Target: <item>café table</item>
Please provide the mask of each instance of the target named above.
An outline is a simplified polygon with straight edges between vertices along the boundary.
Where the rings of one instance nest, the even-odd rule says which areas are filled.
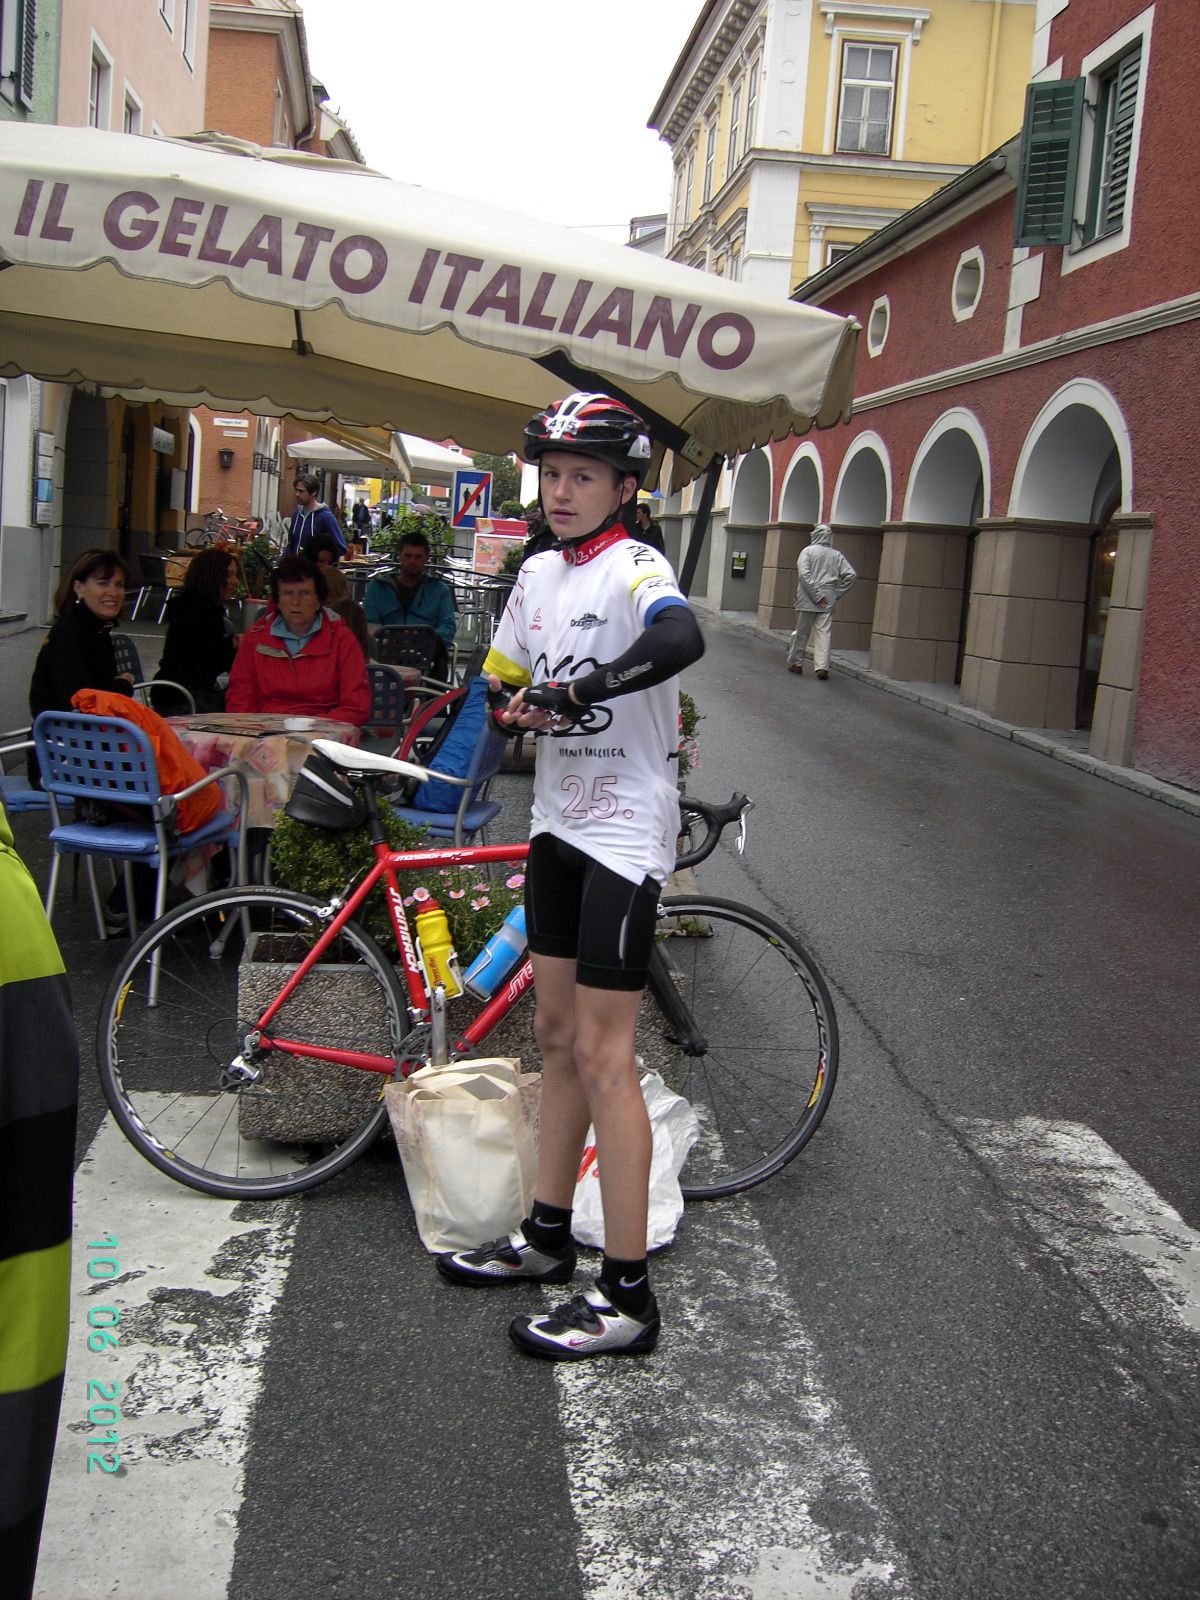
[[[168,719],[183,743],[207,772],[240,762],[248,784],[248,809],[246,826],[250,828],[272,828],[316,739],[326,739],[357,747],[361,742],[362,730],[355,725],[329,719],[262,713],[225,712],[221,713],[197,713]]]

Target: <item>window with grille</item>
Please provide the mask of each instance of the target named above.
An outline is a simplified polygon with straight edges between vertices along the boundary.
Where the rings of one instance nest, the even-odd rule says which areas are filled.
[[[1099,78],[1097,84],[1096,125],[1083,240],[1089,242],[1120,230],[1124,224],[1129,185],[1131,154],[1141,72],[1142,46],[1140,41]]]
[[[841,84],[836,147],[839,152],[887,155],[890,150],[898,48],[888,45],[847,42],[843,47]]]

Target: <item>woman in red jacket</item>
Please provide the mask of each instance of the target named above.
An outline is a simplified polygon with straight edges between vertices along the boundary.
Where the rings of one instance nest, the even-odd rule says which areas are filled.
[[[274,568],[270,583],[271,606],[244,636],[231,670],[225,710],[322,717],[362,726],[370,716],[371,698],[364,655],[350,628],[324,606],[328,586],[319,568],[303,556],[287,556]]]

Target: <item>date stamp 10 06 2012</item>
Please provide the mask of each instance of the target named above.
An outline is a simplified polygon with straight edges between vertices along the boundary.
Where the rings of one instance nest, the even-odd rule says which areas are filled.
[[[86,1385],[86,1419],[91,1436],[87,1440],[87,1472],[117,1473],[120,1467],[118,1423],[121,1417],[119,1380],[88,1379]],[[120,1311],[116,1306],[96,1305],[89,1308],[87,1315],[87,1347],[96,1354],[120,1348]],[[101,1282],[119,1277],[121,1266],[115,1254],[120,1242],[109,1233],[101,1238],[87,1243],[86,1275],[94,1282]],[[103,1254],[91,1254],[98,1251],[114,1252]]]

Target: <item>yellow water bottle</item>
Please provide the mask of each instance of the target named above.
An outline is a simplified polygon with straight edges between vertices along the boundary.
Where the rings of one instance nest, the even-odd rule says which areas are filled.
[[[446,998],[451,998],[462,993],[462,983],[457,955],[454,949],[445,912],[435,900],[429,899],[424,902],[415,919],[418,941],[427,987],[431,993],[437,984],[442,985]]]

